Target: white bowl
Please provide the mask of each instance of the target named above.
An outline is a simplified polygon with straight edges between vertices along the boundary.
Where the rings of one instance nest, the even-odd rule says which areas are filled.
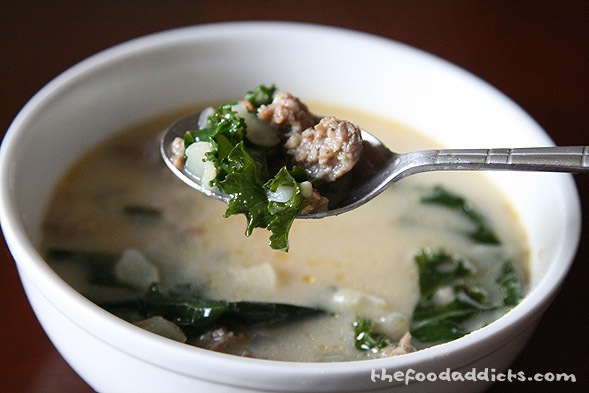
[[[54,273],[38,253],[41,218],[54,184],[76,157],[113,132],[157,114],[198,102],[216,101],[238,96],[259,83],[278,83],[281,88],[312,99],[356,108],[403,122],[449,147],[506,147],[551,145],[551,140],[541,128],[513,102],[476,77],[438,58],[401,44],[365,34],[327,27],[281,23],[256,23],[252,22],[196,26],[151,35],[116,46],[89,58],[60,75],[35,95],[16,117],[3,142],[0,153],[0,217],[3,230],[34,311],[55,346],[76,371],[96,390],[106,392],[217,391],[338,392],[383,390],[416,391],[430,390],[475,392],[488,388],[488,380],[475,383],[443,383],[444,374],[433,374],[449,370],[487,372],[488,379],[506,368],[526,343],[570,267],[580,237],[580,206],[572,176],[560,174],[489,173],[489,178],[504,191],[519,214],[529,237],[531,256],[530,292],[521,303],[501,319],[461,339],[400,357],[347,363],[291,363],[244,358],[207,351],[164,339],[118,319],[82,297]],[[376,377],[384,369],[393,378],[405,373],[412,378],[436,377],[437,382],[391,381]]]

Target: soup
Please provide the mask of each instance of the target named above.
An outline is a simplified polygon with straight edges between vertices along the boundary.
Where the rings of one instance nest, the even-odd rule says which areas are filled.
[[[528,253],[525,235],[510,204],[482,173],[432,173],[413,176],[398,183],[365,206],[339,216],[316,220],[295,220],[289,235],[289,252],[270,249],[265,231],[257,230],[245,238],[243,216],[222,217],[227,205],[198,193],[175,178],[162,162],[158,145],[160,132],[182,113],[170,113],[118,133],[84,155],[58,183],[45,217],[43,249],[50,264],[68,283],[89,299],[132,323],[165,336],[189,344],[236,355],[279,360],[314,362],[359,360],[401,354],[457,338],[500,317],[518,302],[525,290]],[[329,113],[360,125],[400,152],[434,147],[434,142],[398,124],[346,109],[317,104],[309,106],[317,113]],[[206,314],[222,314],[217,323],[184,324]]]

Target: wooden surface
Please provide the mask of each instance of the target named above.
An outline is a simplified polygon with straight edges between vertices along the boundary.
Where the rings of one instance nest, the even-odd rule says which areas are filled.
[[[436,54],[461,66],[494,85],[517,102],[545,128],[558,145],[589,145],[589,1],[298,1],[294,2],[280,1],[34,1],[4,0],[0,5],[0,138],[19,110],[36,91],[66,68],[102,49],[138,36],[180,26],[232,20],[289,20],[334,25],[363,31],[398,40]],[[562,290],[546,314],[532,340],[510,369],[531,375],[538,372],[575,373],[577,383],[503,383],[494,385],[493,392],[525,392],[588,391],[588,342],[587,304],[589,244],[588,224],[584,224],[583,235],[576,260]],[[85,392],[90,390],[57,353],[38,324],[25,297],[4,239],[0,236],[0,308],[2,315],[0,326],[0,392]],[[576,180],[585,210],[589,207],[589,176],[577,176]],[[584,222],[589,222],[589,216],[585,211]]]

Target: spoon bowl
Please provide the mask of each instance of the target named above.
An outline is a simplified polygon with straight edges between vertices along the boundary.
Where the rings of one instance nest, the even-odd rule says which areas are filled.
[[[380,140],[366,130],[361,130],[363,142],[363,152],[359,161],[347,176],[344,195],[337,198],[334,204],[330,195],[326,195],[330,198],[329,210],[306,213],[297,218],[322,218],[344,213],[363,205],[377,196],[392,184],[410,175],[424,172],[445,170],[446,171],[499,170],[585,173],[589,172],[589,146],[559,146],[524,148],[464,149],[425,150],[405,153],[396,153],[387,148]],[[204,186],[183,168],[176,167],[172,159],[173,155],[172,144],[175,139],[184,135],[186,131],[197,128],[200,113],[193,113],[176,121],[165,130],[161,138],[160,150],[165,163],[174,174],[190,186],[206,195],[217,199],[225,203],[229,202],[229,196]]]

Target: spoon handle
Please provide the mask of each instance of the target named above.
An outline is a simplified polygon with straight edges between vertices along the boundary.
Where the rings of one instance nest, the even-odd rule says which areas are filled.
[[[488,149],[457,149],[431,150],[405,154],[407,161],[414,169],[408,171],[413,173],[437,170],[503,170],[564,172],[589,173],[589,146],[559,146],[557,147],[520,148]]]

